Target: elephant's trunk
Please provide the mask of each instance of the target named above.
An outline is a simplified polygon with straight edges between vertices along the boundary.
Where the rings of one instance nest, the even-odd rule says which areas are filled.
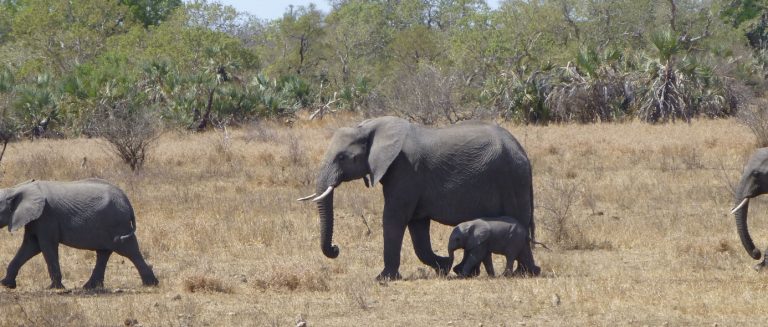
[[[455,251],[459,248],[460,248],[459,240],[461,236],[461,232],[457,229],[454,229],[449,237],[448,248],[448,252],[450,257],[453,258],[454,254]]]
[[[332,244],[334,220],[333,205],[333,192],[331,191],[326,197],[317,202],[317,206],[320,218],[320,231],[321,249],[324,255],[329,258],[336,258],[339,254],[339,250],[338,246]]]
[[[448,248],[448,252],[451,257],[453,254],[459,247],[457,243],[458,242],[449,241]]]
[[[329,258],[336,258],[339,254],[339,248],[332,244],[334,221],[333,203],[334,187],[338,185],[338,171],[331,165],[325,164],[320,170],[316,186],[316,194],[321,194],[313,200],[317,203],[320,220],[320,235],[321,249],[324,255]]]
[[[748,198],[744,198],[748,200],[744,203],[740,198],[737,203],[737,210],[735,210],[735,214],[737,230],[743,246],[753,259],[759,260],[761,256],[761,253],[755,246],[749,234],[747,223],[748,210],[749,204]]]

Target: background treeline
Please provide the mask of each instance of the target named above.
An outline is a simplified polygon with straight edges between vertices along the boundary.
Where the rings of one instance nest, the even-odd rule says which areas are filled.
[[[202,129],[305,110],[316,117],[331,111],[355,111],[366,115],[395,114],[426,124],[492,116],[525,123],[618,121],[631,118],[653,122],[733,115],[764,93],[768,58],[768,0],[576,0],[504,1],[494,11],[482,0],[330,0],[332,10],[326,14],[313,7],[290,7],[280,19],[264,21],[212,1],[150,0],[0,0],[0,135],[50,136],[105,135],[117,119],[140,127],[143,120],[160,121],[167,127]]]

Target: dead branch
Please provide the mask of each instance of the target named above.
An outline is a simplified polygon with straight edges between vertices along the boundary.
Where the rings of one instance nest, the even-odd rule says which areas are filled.
[[[330,108],[330,106],[334,103],[338,101],[337,98],[337,92],[334,92],[333,97],[331,100],[321,107],[316,110],[310,115],[309,119],[312,120],[316,118],[321,119],[324,115],[325,113],[329,112],[333,112]]]

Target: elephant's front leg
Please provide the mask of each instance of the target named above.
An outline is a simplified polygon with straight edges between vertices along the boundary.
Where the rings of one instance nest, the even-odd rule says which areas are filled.
[[[58,248],[59,244],[57,239],[47,238],[41,235],[38,235],[38,241],[40,248],[46,262],[51,282],[50,289],[61,289],[65,288],[62,283],[62,276],[59,263],[59,255]]]
[[[413,244],[415,252],[421,262],[435,269],[438,275],[447,275],[451,267],[452,261],[450,257],[442,257],[435,254],[431,246],[430,233],[430,219],[421,219],[409,221],[408,228]]]
[[[485,249],[481,247],[478,247],[470,249],[465,249],[463,264],[461,271],[456,273],[461,277],[473,277],[479,274],[479,268],[480,264],[487,254],[489,255]]]
[[[16,278],[21,267],[30,259],[41,252],[41,251],[36,238],[30,233],[25,231],[24,238],[19,249],[7,268],[6,276],[0,281],[0,285],[7,287],[12,289],[16,287]]]
[[[399,273],[400,257],[403,238],[405,231],[406,225],[401,218],[393,218],[394,215],[390,213],[387,206],[385,206],[383,224],[384,262],[385,266],[383,270],[376,278],[378,280],[397,280],[403,278]]]
[[[453,268],[454,274],[455,272],[458,276],[465,277],[475,277],[479,276],[480,272],[480,267],[479,265],[473,269],[472,270],[469,275],[463,275],[463,271],[464,267],[466,264],[469,257],[466,250],[465,249],[465,254],[464,254],[461,262]]]

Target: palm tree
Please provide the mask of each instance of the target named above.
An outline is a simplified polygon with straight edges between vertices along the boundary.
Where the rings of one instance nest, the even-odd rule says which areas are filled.
[[[645,81],[646,90],[640,105],[639,115],[641,119],[651,123],[673,121],[677,118],[681,118],[688,122],[690,121],[690,111],[684,97],[683,75],[676,67],[677,56],[684,51],[676,35],[668,31],[651,34],[651,43],[655,49],[656,56],[646,58]]]

